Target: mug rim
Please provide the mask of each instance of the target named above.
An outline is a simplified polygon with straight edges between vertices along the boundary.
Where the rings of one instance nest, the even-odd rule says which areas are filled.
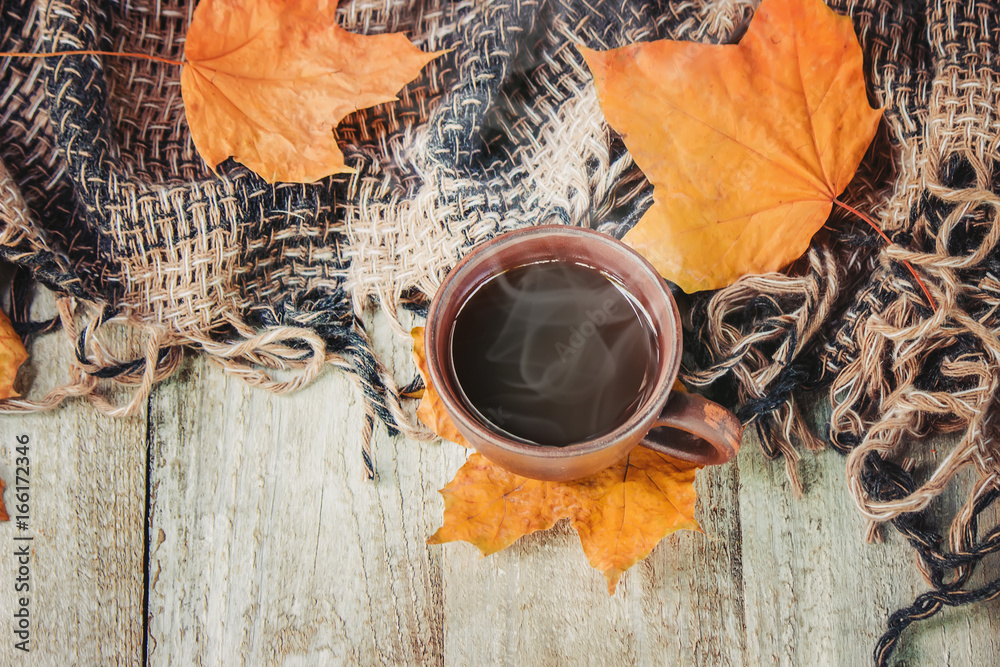
[[[505,232],[475,247],[453,267],[439,287],[429,308],[425,326],[425,357],[432,385],[458,429],[475,449],[476,437],[512,454],[547,459],[570,459],[606,449],[624,440],[642,440],[650,424],[661,412],[669,399],[681,363],[682,335],[678,305],[665,281],[647,259],[618,239],[591,229],[559,224],[550,224],[530,227]],[[549,447],[510,437],[488,427],[468,409],[450,387],[449,378],[460,388],[451,357],[451,336],[456,322],[441,322],[442,304],[453,298],[462,283],[462,279],[500,247],[525,241],[533,237],[553,237],[585,238],[587,243],[602,244],[630,257],[631,261],[657,285],[667,306],[670,322],[658,322],[653,313],[648,313],[658,339],[670,336],[673,344],[669,347],[670,359],[660,359],[658,372],[650,393],[628,419],[609,431],[598,436],[565,446]],[[442,335],[447,337],[448,358],[443,360],[435,353]],[[467,293],[459,309],[463,307],[472,293],[487,282],[489,278],[479,281]],[[634,298],[638,288],[615,275]],[[615,274],[611,267],[593,267]],[[526,264],[518,264],[504,268],[509,270]]]

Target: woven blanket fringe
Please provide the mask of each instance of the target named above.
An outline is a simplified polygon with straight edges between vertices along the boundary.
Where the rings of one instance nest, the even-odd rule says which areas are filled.
[[[313,329],[281,325],[257,331],[239,322],[230,323],[238,335],[238,339],[218,340],[199,335],[183,336],[164,327],[114,313],[109,307],[68,297],[56,299],[58,326],[46,326],[47,331],[61,327],[75,354],[75,361],[69,365],[69,382],[48,391],[42,398],[12,398],[0,401],[0,413],[40,412],[54,409],[69,399],[85,399],[103,414],[112,417],[129,417],[141,411],[147,404],[154,385],[174,375],[181,363],[185,346],[198,349],[223,368],[224,372],[253,386],[275,394],[287,394],[309,385],[328,365],[346,372],[364,400],[365,418],[362,433],[362,453],[367,478],[375,479],[375,470],[371,447],[374,424],[377,417],[389,428],[417,440],[429,440],[434,436],[414,420],[400,404],[400,392],[394,380],[370,349],[370,342],[362,330],[357,333],[368,354],[354,355],[329,352],[325,342]],[[141,340],[142,357],[126,360],[111,351],[105,331],[114,325],[134,330]],[[113,403],[101,390],[101,382],[131,388],[131,395],[122,403]],[[31,323],[14,319],[15,328],[31,332]],[[292,378],[279,380],[273,376],[274,371],[295,374]],[[14,307],[14,313],[24,312],[24,308]]]
[[[823,445],[804,420],[795,396],[803,390],[826,389],[833,409],[823,437],[846,455],[845,470],[850,493],[861,514],[868,519],[865,539],[881,540],[880,525],[892,524],[916,549],[920,571],[933,589],[894,614],[874,653],[877,664],[887,664],[902,632],[916,620],[926,618],[947,606],[1000,597],[1000,577],[989,573],[987,583],[969,589],[970,576],[986,555],[1000,551],[1000,524],[980,535],[979,517],[1000,498],[1000,458],[994,417],[1000,395],[1000,283],[991,271],[1000,241],[1000,197],[981,187],[957,188],[932,183],[926,187],[940,202],[915,220],[935,242],[924,252],[895,245],[859,254],[850,250],[850,229],[812,246],[797,275],[752,276],[695,303],[691,313],[692,336],[701,350],[699,363],[684,372],[686,382],[719,391],[737,406],[744,423],[754,427],[768,457],[784,456],[793,490],[801,493],[797,448],[814,449]],[[924,510],[969,467],[977,474],[964,507],[953,517],[945,538],[932,527]],[[900,264],[904,259],[921,271],[938,307],[932,312]],[[839,290],[851,299],[839,301],[837,282],[851,282],[848,273],[870,277],[857,289]],[[964,159],[981,181],[993,177],[979,161]],[[938,440],[925,444],[933,433],[961,433],[954,445]],[[970,248],[960,255],[951,250],[957,239]],[[960,227],[973,230],[959,237]]]

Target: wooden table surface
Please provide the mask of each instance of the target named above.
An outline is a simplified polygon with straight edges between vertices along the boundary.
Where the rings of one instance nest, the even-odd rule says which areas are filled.
[[[851,504],[844,482],[843,458],[833,451],[803,457],[805,496],[795,499],[780,463],[768,462],[750,437],[735,463],[698,473],[699,518],[706,534],[674,533],[624,576],[616,595],[608,596],[602,575],[588,566],[575,534],[565,523],[485,559],[467,543],[429,546],[424,542],[440,524],[443,508],[439,493],[466,457],[458,445],[393,439],[377,427],[374,445],[378,482],[365,481],[359,449],[363,410],[353,384],[332,369],[311,386],[291,396],[275,397],[230,377],[205,358],[188,354],[179,373],[155,389],[141,415],[117,420],[103,417],[87,404],[75,401],[51,413],[0,417],[0,477],[13,486],[17,435],[30,437],[30,526],[0,525],[0,664],[305,665],[347,664],[550,665],[865,665],[890,613],[925,590],[909,548],[896,535],[877,545],[863,543],[864,522]],[[908,630],[896,655],[896,665],[1000,665],[1000,602],[947,611]],[[66,380],[69,351],[62,333],[36,340],[26,374],[34,397]],[[17,536],[32,536],[29,655],[13,647]],[[413,377],[408,344],[375,318],[376,346],[402,382]],[[946,513],[962,500],[957,491],[940,503]]]

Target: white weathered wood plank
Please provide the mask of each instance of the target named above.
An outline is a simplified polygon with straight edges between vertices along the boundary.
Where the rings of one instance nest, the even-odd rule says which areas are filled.
[[[0,474],[9,486],[4,496],[9,509],[15,504],[14,492],[16,436],[26,434],[30,439],[31,472],[30,529],[21,533],[14,523],[0,524],[2,551],[0,563],[0,664],[68,665],[73,664],[140,664],[143,646],[143,568],[146,462],[146,414],[122,420],[102,417],[86,402],[74,401],[53,412],[23,415],[0,415]],[[71,352],[65,335],[61,331],[35,340],[24,376],[32,380],[29,396],[38,396],[67,380]],[[17,564],[13,556],[17,535],[33,535],[30,590],[31,630],[30,654],[15,650],[10,629],[15,601],[14,581]],[[123,335],[111,337],[112,344],[126,341]]]
[[[235,661],[247,664],[434,663],[443,650],[439,555],[423,543],[440,511],[433,499],[443,465],[439,447],[389,439],[381,428],[376,430],[375,457],[380,484],[363,479],[359,437],[364,412],[354,388],[342,374],[330,373],[293,397],[274,397],[225,376],[201,358],[190,363],[186,377],[174,379],[157,391],[152,403],[152,515],[150,664],[213,664]]]
[[[806,490],[802,498],[795,498],[784,474],[783,464],[767,461],[753,442],[740,455],[740,495],[747,618],[747,660],[749,664],[805,665],[870,665],[875,644],[885,629],[889,614],[929,588],[916,569],[912,550],[891,527],[886,529],[887,542],[868,545],[862,540],[866,524],[852,503],[845,482],[844,457],[832,450],[803,457],[802,468]],[[894,658],[899,664],[976,665],[997,664],[997,619],[996,602],[949,611],[930,621],[918,622],[905,634]]]

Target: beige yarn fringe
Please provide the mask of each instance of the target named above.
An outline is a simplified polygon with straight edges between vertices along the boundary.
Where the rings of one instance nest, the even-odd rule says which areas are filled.
[[[0,401],[0,413],[40,412],[54,409],[68,399],[77,398],[87,399],[99,412],[111,417],[128,417],[136,414],[146,405],[154,385],[169,377],[179,368],[185,347],[196,347],[203,351],[229,375],[236,377],[250,385],[277,394],[291,393],[311,383],[328,366],[348,371],[353,367],[344,355],[327,352],[325,341],[311,329],[287,326],[270,328],[258,332],[239,322],[230,322],[242,339],[222,342],[203,336],[180,336],[164,327],[121,315],[108,319],[102,317],[103,308],[97,304],[83,303],[72,297],[56,299],[59,320],[71,347],[75,347],[82,338],[87,363],[76,359],[69,368],[71,380],[37,399],[13,398]],[[120,404],[112,403],[101,390],[100,372],[128,362],[111,352],[106,339],[105,327],[115,324],[133,328],[142,335],[142,370],[121,373],[102,383],[134,388],[128,399]],[[399,429],[409,437],[418,440],[431,440],[435,436],[416,421],[398,402],[399,391],[394,379],[384,368],[380,368],[380,378],[389,390],[387,405]],[[363,434],[363,446],[369,455],[374,419],[372,408],[365,403],[368,416]],[[278,380],[272,376],[273,371],[298,373],[292,379]],[[361,380],[354,373],[347,374],[361,393]],[[293,340],[306,343],[308,348],[292,347],[285,343]],[[81,329],[77,323],[81,316],[85,323]]]
[[[865,539],[880,542],[882,523],[924,510],[965,470],[971,467],[977,473],[966,502],[952,520],[948,536],[951,553],[966,554],[975,504],[992,490],[1000,488],[1000,451],[995,414],[1000,396],[1000,330],[996,323],[1000,305],[1000,278],[991,274],[974,284],[960,278],[959,271],[977,268],[997,252],[1000,239],[1000,196],[984,188],[955,189],[931,182],[925,188],[952,209],[931,235],[926,218],[919,219],[916,234],[936,237],[932,252],[918,252],[893,245],[878,251],[865,268],[854,264],[851,271],[863,276],[882,274],[881,283],[893,297],[886,303],[878,302],[874,291],[858,293],[857,319],[848,333],[842,326],[837,340],[828,340],[829,330],[817,339],[821,325],[829,326],[828,318],[848,277],[839,265],[858,260],[816,243],[807,254],[808,268],[801,277],[780,275],[752,276],[714,294],[705,306],[706,322],[700,337],[719,364],[685,375],[686,382],[707,387],[731,373],[740,404],[765,397],[779,373],[809,347],[825,343],[832,364],[835,348],[853,345],[848,364],[832,369],[830,435],[835,442],[840,434],[865,434],[858,445],[848,452],[845,469],[851,497],[867,521]],[[811,450],[824,446],[810,431],[793,396],[772,415],[778,426],[770,431],[774,450],[784,456],[789,479],[796,493],[800,493],[797,445]],[[867,460],[875,454],[919,475],[923,483],[903,497],[887,501],[871,497],[863,482]],[[752,299],[767,294],[786,308],[769,321],[784,325],[747,334],[732,323]],[[966,255],[952,255],[948,249],[952,234],[976,212],[985,217],[986,230],[980,245]],[[892,268],[906,260],[919,270],[934,299],[937,310],[929,311],[923,294]],[[936,370],[927,366],[933,352],[952,346],[961,335],[974,337],[974,352],[945,359]],[[944,379],[965,383],[960,391],[940,391],[921,388],[926,373],[937,372]],[[992,175],[982,161],[966,156],[982,183]],[[760,351],[762,342],[781,342],[773,356]],[[921,571],[931,581],[932,564],[918,558]],[[961,433],[954,444],[934,434]],[[985,313],[973,318],[967,304],[974,303]],[[932,461],[932,465],[917,466],[915,460]]]

